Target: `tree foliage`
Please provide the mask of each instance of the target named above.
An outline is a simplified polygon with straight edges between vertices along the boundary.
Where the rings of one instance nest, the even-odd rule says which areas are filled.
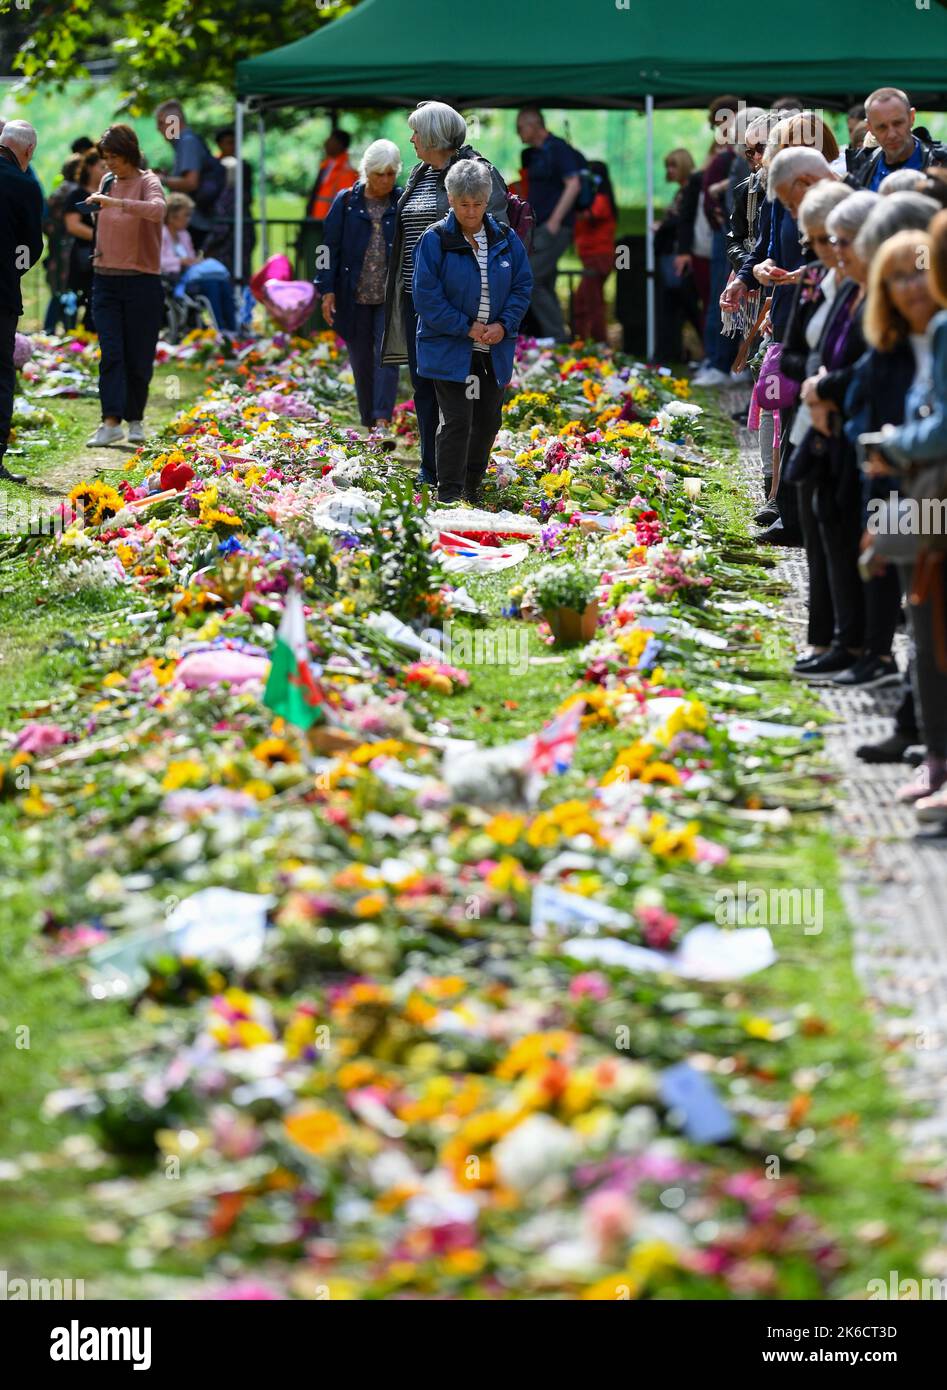
[[[123,88],[125,109],[134,114],[150,110],[161,100],[174,96],[182,99],[201,86],[233,87],[235,62],[299,39],[354,8],[355,0],[165,0],[0,0],[0,29],[4,30],[3,57],[6,71],[22,75],[29,86],[50,85],[61,89],[67,81],[108,71]]]

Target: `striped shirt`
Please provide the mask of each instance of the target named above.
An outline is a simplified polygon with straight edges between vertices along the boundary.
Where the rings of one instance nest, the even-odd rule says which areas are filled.
[[[485,324],[489,322],[490,308],[490,303],[487,273],[488,255],[488,248],[486,228],[482,226],[480,232],[475,235],[475,239],[477,246],[476,256],[480,273],[481,283],[481,290],[479,307],[477,317],[478,321]],[[486,353],[490,353],[490,345],[474,342],[474,350]]]
[[[421,236],[441,215],[438,207],[439,171],[429,166],[420,176],[408,200],[401,209],[401,217],[404,234],[404,246],[402,266],[404,288],[411,292],[414,263],[414,249]]]

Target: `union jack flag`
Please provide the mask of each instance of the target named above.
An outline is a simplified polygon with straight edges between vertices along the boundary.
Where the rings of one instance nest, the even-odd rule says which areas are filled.
[[[565,772],[572,764],[582,716],[585,708],[585,701],[579,701],[554,718],[529,740],[531,745],[527,766],[531,772],[546,775]]]

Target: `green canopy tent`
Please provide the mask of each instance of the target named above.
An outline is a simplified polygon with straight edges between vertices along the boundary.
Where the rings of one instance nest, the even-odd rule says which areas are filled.
[[[670,107],[701,105],[717,93],[732,92],[748,105],[761,104],[783,92],[796,92],[812,103],[844,107],[882,85],[901,85],[925,108],[947,106],[947,10],[936,0],[835,0],[787,20],[757,8],[724,10],[700,0],[537,0],[482,0],[469,12],[435,0],[365,0],[354,10],[296,42],[237,64],[237,165],[236,264],[242,252],[242,139],[246,111],[259,112],[262,157],[264,110],[286,105],[412,107],[421,99],[440,99],[459,107],[510,107],[532,101],[552,107],[642,107],[648,114],[648,226],[654,213],[652,115],[655,104]],[[653,269],[649,237],[649,324],[653,325]]]
[[[789,18],[758,7],[724,9],[700,0],[550,0],[482,0],[470,11],[430,0],[364,0],[355,10],[298,41],[237,65],[237,95],[258,105],[412,106],[421,98],[437,98],[461,106],[512,106],[535,100],[553,107],[639,106],[648,94],[667,106],[700,105],[717,93],[731,91],[751,103],[789,91],[837,105],[846,104],[885,84],[904,86],[925,107],[947,103],[947,10],[931,0],[832,0]]]

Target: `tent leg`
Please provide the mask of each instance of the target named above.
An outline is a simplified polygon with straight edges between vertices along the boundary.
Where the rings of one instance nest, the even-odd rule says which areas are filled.
[[[269,258],[269,234],[268,230],[266,196],[267,187],[266,182],[265,147],[265,117],[262,108],[258,116],[259,148],[259,189],[262,254],[263,262]]]
[[[645,239],[646,261],[646,302],[647,322],[646,353],[648,362],[654,362],[656,341],[655,296],[655,260],[652,228],[654,219],[654,97],[648,94],[645,99],[646,127],[646,230]]]
[[[235,182],[234,264],[234,282],[239,286],[243,286],[244,198],[244,175],[243,152],[244,120],[247,103],[237,100],[235,117],[235,155],[236,159]]]

